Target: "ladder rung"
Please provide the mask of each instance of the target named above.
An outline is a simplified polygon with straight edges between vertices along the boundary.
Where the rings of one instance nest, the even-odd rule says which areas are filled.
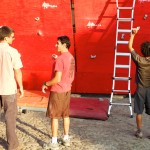
[[[111,105],[121,105],[130,106],[130,104],[126,103],[111,103]]]
[[[132,18],[117,18],[118,21],[126,22],[130,22],[134,19]]]
[[[118,32],[130,33],[131,31],[132,30],[124,29],[118,29]]]
[[[128,92],[129,93],[131,91],[127,90],[111,90],[114,92]]]
[[[127,81],[131,79],[130,77],[113,77],[114,80]]]
[[[129,65],[115,65],[116,68],[129,68],[131,66]]]
[[[118,7],[118,9],[128,10],[133,9],[133,7]]]
[[[117,52],[116,55],[119,56],[131,56],[131,53],[127,53]]]
[[[117,41],[117,44],[128,44],[129,41]]]

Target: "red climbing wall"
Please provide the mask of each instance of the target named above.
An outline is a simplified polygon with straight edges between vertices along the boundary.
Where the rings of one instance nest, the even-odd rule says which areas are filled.
[[[22,56],[23,66],[23,80],[25,89],[34,90],[41,90],[41,86],[43,82],[49,80],[51,74],[51,70],[53,62],[51,55],[54,53],[58,54],[55,49],[55,44],[58,36],[63,35],[67,35],[70,37],[72,45],[70,51],[76,56],[76,78],[74,82],[72,91],[76,93],[101,93],[110,94],[112,87],[112,81],[114,61],[114,53],[116,30],[116,0],[73,0],[74,4],[72,6],[73,10],[71,10],[71,0],[44,0],[46,1],[38,0],[16,0],[14,1],[4,0],[0,2],[0,25],[8,25],[15,29],[15,39],[13,46],[18,49]],[[150,40],[150,0],[136,0],[134,20],[134,26],[141,26],[140,30],[134,42],[135,49],[139,51],[140,43],[146,40]],[[131,77],[132,75],[131,89],[133,94],[135,89],[134,78],[135,67],[132,62],[132,68]],[[120,0],[122,6],[128,6],[133,0]],[[128,51],[127,47],[124,51]],[[122,83],[118,86],[122,87]],[[72,17],[72,11],[74,15]]]
[[[113,71],[113,57],[114,53],[115,33],[115,26],[116,20],[115,22],[116,16],[115,18],[116,13],[115,8],[116,10],[116,3],[114,2],[110,2],[107,0],[100,1],[94,0],[88,1],[76,0],[75,3],[75,25],[76,25],[75,44],[77,61],[77,65],[76,88],[77,92],[90,93],[106,93],[110,92],[111,86],[111,79]]]
[[[53,53],[57,53],[55,48],[55,44],[58,36],[62,35],[66,35],[70,37],[72,45],[70,50],[73,54],[74,46],[71,15],[70,0],[48,0],[44,1],[38,0],[16,0],[8,1],[10,0],[0,1],[0,25],[7,25],[12,27],[15,31],[15,40],[13,46],[17,48],[21,54],[24,67],[23,68],[23,77],[24,85],[25,89],[40,90],[43,82],[49,80],[51,74],[51,70],[53,62],[51,56]]]
[[[75,42],[76,53],[77,63],[76,88],[76,92],[87,93],[110,93],[112,88],[112,82],[114,58],[114,52],[116,33],[116,0],[105,0],[101,1],[93,0],[87,1],[79,0],[75,0],[75,23],[76,27]],[[140,26],[141,28],[135,40],[134,45],[135,49],[139,51],[140,43],[146,40],[150,40],[150,27],[149,29],[150,23],[150,0],[137,0],[135,6],[134,26]],[[134,78],[135,67],[132,61],[131,74],[132,79],[131,82],[131,91],[133,94],[135,89]],[[131,6],[133,0],[119,0],[119,6]],[[118,89],[127,89],[127,85],[121,82],[118,86]],[[126,46],[123,51],[128,52],[128,47]],[[146,13],[148,17],[144,20],[143,18]],[[130,15],[127,11],[126,14],[121,14],[128,16]],[[120,70],[121,75],[125,73]],[[125,34],[125,38],[130,39]],[[126,61],[124,57],[121,61]]]

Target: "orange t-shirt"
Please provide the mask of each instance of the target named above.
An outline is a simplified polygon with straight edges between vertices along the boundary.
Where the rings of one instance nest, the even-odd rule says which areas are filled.
[[[66,92],[71,90],[72,83],[74,79],[75,69],[75,60],[71,53],[69,52],[65,52],[61,54],[56,60],[54,68],[54,72],[59,71],[57,72],[62,72],[62,74],[61,81],[55,85],[54,84],[51,88],[51,91],[60,92],[58,93],[62,92]]]

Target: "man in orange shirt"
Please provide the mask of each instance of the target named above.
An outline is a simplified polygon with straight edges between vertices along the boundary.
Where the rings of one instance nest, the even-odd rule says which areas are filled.
[[[68,146],[70,146],[69,131],[70,122],[69,115],[70,98],[71,90],[72,83],[74,79],[75,69],[75,62],[74,58],[70,52],[68,51],[70,47],[70,39],[66,36],[60,36],[62,37],[58,37],[58,40],[56,46],[56,47],[59,53],[60,51],[60,56],[57,57],[55,61],[55,65],[53,73],[53,77],[50,81],[44,82],[43,87],[42,85],[42,90],[45,94],[45,89],[47,89],[49,85],[50,87],[51,85],[51,90],[49,100],[47,111],[47,116],[51,118],[51,119],[52,141],[49,143],[44,145],[44,148],[47,149],[55,150],[59,149],[58,143],[57,141],[58,119],[62,117],[64,122],[64,132],[63,145]]]

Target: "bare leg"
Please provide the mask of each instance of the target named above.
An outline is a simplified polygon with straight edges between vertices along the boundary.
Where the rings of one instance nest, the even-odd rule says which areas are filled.
[[[64,124],[64,135],[68,135],[69,134],[70,122],[70,118],[68,116],[67,118],[63,118]]]
[[[141,129],[142,127],[142,115],[141,114],[137,114],[136,117],[137,129]]]
[[[68,133],[69,134],[70,123],[70,119],[68,116],[67,118],[63,118],[64,124],[64,132],[63,145],[66,146],[70,146],[70,141]]]
[[[52,137],[57,137],[58,127],[58,119],[53,119],[52,117],[51,122],[51,127],[52,133]]]
[[[135,133],[135,136],[138,138],[142,138],[143,136],[142,129],[141,131],[142,127],[142,114],[137,114],[136,116],[137,130]]]
[[[53,119],[52,117],[51,121],[51,125],[52,137],[51,142],[50,142],[46,144],[44,142],[43,148],[46,149],[59,149],[59,146],[57,142],[57,138],[58,126],[58,119]]]

